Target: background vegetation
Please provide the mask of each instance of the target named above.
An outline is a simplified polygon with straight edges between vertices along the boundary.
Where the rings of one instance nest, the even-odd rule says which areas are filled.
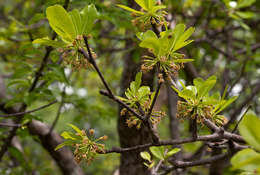
[[[63,139],[58,135],[65,131],[72,131],[68,123],[74,124],[79,128],[87,130],[94,129],[96,138],[107,134],[108,138],[104,143],[107,150],[115,146],[128,147],[148,143],[145,137],[141,137],[139,132],[146,133],[147,131],[141,131],[131,128],[126,129],[121,127],[125,122],[116,103],[98,93],[104,87],[93,67],[88,65],[86,69],[74,69],[64,62],[64,55],[60,50],[38,44],[32,44],[33,40],[47,36],[51,38],[55,35],[46,18],[46,11],[47,7],[57,4],[63,5],[69,11],[76,9],[82,10],[86,5],[93,3],[99,13],[89,40],[89,44],[97,56],[96,62],[113,92],[117,95],[122,95],[139,70],[142,62],[142,56],[149,54],[146,49],[139,47],[140,40],[135,35],[140,29],[132,24],[133,16],[128,12],[120,8],[115,4],[123,4],[135,9],[140,10],[139,6],[133,0],[67,0],[1,0],[0,5],[0,136],[0,174],[72,174],[72,168],[75,174],[114,174],[119,168],[122,175],[122,169],[133,168],[137,164],[143,167],[142,158],[130,158],[129,154],[123,155],[138,162],[125,163],[118,153],[104,154],[98,154],[94,161],[89,165],[84,161],[79,166],[73,162],[72,148],[65,148],[58,153],[53,150]],[[190,39],[195,40],[180,51],[187,58],[193,58],[194,62],[186,63],[184,68],[174,78],[180,88],[179,80],[186,85],[193,85],[193,79],[200,77],[206,79],[212,75],[217,76],[217,82],[213,90],[223,92],[228,84],[226,97],[238,96],[237,100],[221,113],[228,119],[223,128],[231,132],[247,109],[259,116],[260,110],[259,100],[260,88],[260,1],[250,0],[164,0],[165,9],[168,13],[166,19],[169,23],[169,28],[173,28],[178,24],[182,23],[189,27],[196,27]],[[180,139],[190,137],[193,133],[191,120],[180,121],[176,118],[177,104],[177,96],[169,86],[162,85],[159,96],[155,105],[155,109],[164,111],[166,115],[157,126],[158,132],[161,139]],[[223,148],[210,147],[210,142],[196,142],[182,145],[181,152],[175,155],[174,159],[185,161],[195,160],[220,154]],[[230,155],[224,159],[217,160],[210,164],[188,168],[180,168],[172,172],[176,174],[205,174],[230,175],[238,173],[231,170]],[[157,86],[155,73],[148,73],[143,76],[143,83],[155,91]],[[211,132],[203,125],[198,125],[198,134],[203,135]],[[47,104],[51,105],[35,112],[24,113]],[[48,126],[53,126],[53,132],[49,132]],[[21,111],[23,115],[10,115]]]

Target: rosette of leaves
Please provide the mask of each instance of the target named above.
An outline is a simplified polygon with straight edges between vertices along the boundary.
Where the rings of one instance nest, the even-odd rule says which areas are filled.
[[[259,154],[260,148],[260,130],[259,125],[260,127],[260,122],[259,117],[251,113],[245,115],[244,118],[240,124],[238,128],[239,128],[239,132],[245,140],[251,147],[252,148],[245,149],[238,152],[232,157],[231,162],[232,166],[232,170],[235,170],[240,172],[236,174],[245,175],[256,175],[260,174],[260,152]]]
[[[147,115],[149,112],[155,93],[150,91],[150,87],[146,86],[141,86],[142,78],[142,73],[140,72],[136,74],[135,81],[131,82],[130,87],[126,90],[125,94],[126,98],[121,97],[117,97],[121,100],[127,104],[137,112],[141,113],[143,115]],[[128,112],[126,108],[124,108],[120,111],[122,116],[127,113],[129,117],[127,121],[128,126],[131,127],[136,126],[137,130],[141,127],[142,121],[131,113],[132,112]],[[151,115],[150,119],[153,124],[157,124],[160,120],[163,115],[164,117],[164,113],[160,111],[155,111],[154,109],[151,114]]]
[[[141,152],[140,155],[146,162],[144,162],[144,165],[148,167],[150,169],[155,166],[158,161],[163,161],[167,163],[168,158],[169,158],[180,151],[182,149],[178,148],[174,148],[170,150],[165,147],[166,146],[162,146],[156,147],[158,146],[152,146],[154,147],[150,147],[149,149],[151,153],[144,151],[146,152]],[[153,156],[153,160],[152,158]]]
[[[75,9],[69,12],[66,11],[62,6],[58,5],[51,6],[46,9],[46,15],[48,20],[51,27],[57,34],[61,39],[61,41],[56,40],[52,40],[47,37],[37,39],[32,42],[35,44],[41,44],[58,48],[63,48],[59,51],[64,52],[63,57],[66,63],[70,64],[76,68],[80,68],[81,66],[86,67],[86,61],[83,57],[78,51],[79,48],[84,48],[83,35],[89,35],[93,27],[94,23],[98,16],[98,12],[93,4],[87,6],[81,11]]]
[[[201,78],[197,78],[193,80],[193,82],[194,86],[187,86],[187,87],[180,81],[184,89],[180,90],[179,90],[173,86],[172,87],[177,93],[179,97],[183,98],[186,101],[178,101],[178,105],[177,108],[178,112],[177,117],[187,118],[191,117],[192,119],[196,118],[198,123],[202,122],[204,118],[210,119],[211,120],[218,125],[222,125],[226,122],[226,118],[222,115],[218,115],[222,111],[233,102],[237,99],[237,96],[234,96],[229,99],[225,99],[225,95],[227,90],[227,87],[225,90],[222,96],[223,97],[221,97],[219,92],[216,92],[211,95],[209,93],[210,91],[214,86],[216,82],[216,78],[215,76],[211,76],[206,80],[205,81]]]
[[[94,138],[94,130],[91,129],[88,134],[83,130],[81,130],[77,127],[75,125],[69,124],[70,128],[71,126],[75,132],[76,133],[66,131],[61,134],[61,135],[65,140],[64,142],[58,145],[55,149],[56,150],[57,150],[65,146],[71,146],[75,148],[74,154],[74,158],[77,163],[79,163],[83,160],[85,160],[89,165],[98,153],[103,153],[105,148],[104,144],[97,143],[99,142],[99,141],[108,139],[107,138],[107,136],[103,136],[98,138]]]
[[[142,70],[147,71],[151,70],[154,66],[159,65],[161,71],[167,74],[174,74],[181,68],[182,68],[184,63],[189,62],[194,60],[192,59],[184,59],[184,55],[177,52],[178,50],[191,43],[194,40],[186,40],[191,36],[194,31],[194,27],[191,27],[185,31],[185,24],[178,24],[174,29],[161,32],[159,38],[153,31],[149,30],[144,33],[138,33],[137,36],[141,41],[139,45],[140,47],[147,48],[156,57],[145,56],[144,64],[142,66]]]
[[[132,16],[136,17],[132,22],[134,25],[139,27],[142,31],[149,27],[152,22],[152,24],[161,25],[165,25],[165,28],[167,28],[167,23],[164,17],[167,13],[168,12],[164,11],[161,10],[166,8],[166,6],[162,5],[155,0],[135,0],[135,1],[141,8],[141,10],[139,11],[133,9],[127,6],[123,5],[117,5],[117,6],[126,10],[132,12]]]

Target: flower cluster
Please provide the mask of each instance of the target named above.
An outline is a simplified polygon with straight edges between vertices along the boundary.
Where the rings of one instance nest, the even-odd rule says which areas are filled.
[[[135,112],[140,113],[144,116],[145,116],[149,114],[152,103],[155,93],[151,93],[150,88],[147,86],[141,86],[141,82],[142,74],[140,71],[136,76],[135,81],[131,82],[130,87],[125,91],[126,98],[121,97],[117,97],[131,107]],[[138,129],[140,129],[142,124],[142,121],[125,108],[124,107],[121,111],[121,116],[128,116],[126,122],[129,128],[134,126]],[[160,122],[161,118],[166,115],[165,114],[165,113],[161,111],[157,111],[153,109],[151,112],[150,120],[154,125]]]
[[[82,130],[82,134],[84,137],[81,143],[78,143],[73,145],[75,148],[74,154],[74,158],[77,163],[79,163],[83,160],[84,160],[88,163],[86,164],[90,164],[98,153],[104,153],[104,148],[105,146],[103,144],[97,143],[97,141],[102,140],[106,140],[107,138],[107,136],[103,136],[93,141],[87,137],[86,131]],[[90,137],[93,137],[94,133],[94,130],[90,128],[89,133]],[[78,134],[77,134],[78,136],[80,135]]]
[[[67,46],[66,49],[58,49],[59,52],[63,53],[62,56],[63,62],[65,65],[69,65],[71,66],[73,71],[74,71],[82,69],[86,69],[86,68],[91,66],[91,65],[85,57],[78,51],[81,48],[85,48],[84,44],[85,46],[84,40],[82,35],[78,35],[76,39],[72,42],[72,44]],[[96,59],[97,57],[96,53],[94,52],[92,48],[90,48],[91,52],[93,58]],[[92,37],[89,34],[88,38]]]
[[[75,125],[69,124],[76,132],[76,133],[69,132],[65,131],[61,135],[65,140],[64,142],[58,145],[55,149],[56,150],[57,150],[65,146],[71,146],[75,148],[74,153],[74,158],[77,163],[79,163],[84,160],[89,164],[91,163],[98,153],[104,153],[105,145],[97,142],[103,140],[103,141],[107,140],[108,136],[104,136],[97,138],[94,137],[94,133],[95,133],[94,129],[90,129],[87,133],[85,130],[81,130],[77,127]]]

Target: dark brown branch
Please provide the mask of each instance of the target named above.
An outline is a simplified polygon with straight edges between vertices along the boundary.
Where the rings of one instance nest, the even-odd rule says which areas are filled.
[[[159,93],[162,83],[161,82],[159,83],[158,84],[155,95],[154,97],[151,105],[148,113],[145,119],[148,120],[149,120],[150,117],[153,109],[156,101],[159,94]]]
[[[240,142],[244,142],[243,138],[240,136],[239,135],[226,132],[224,134],[218,133],[211,134],[209,135],[199,136],[198,135],[196,139],[192,138],[188,138],[169,140],[163,140],[156,143],[149,143],[141,145],[139,145],[127,148],[123,148],[115,147],[109,150],[107,150],[106,149],[105,154],[110,153],[120,153],[133,151],[140,150],[140,151],[152,146],[159,146],[174,145],[178,145],[182,144],[195,142],[200,141],[215,141],[220,139],[224,139],[237,141]]]
[[[141,120],[144,121],[144,117],[136,112],[129,106],[120,100],[116,97],[114,96],[110,96],[110,95],[107,91],[101,90],[100,89],[100,94],[108,97],[116,102],[120,105],[124,107],[133,114]]]
[[[170,163],[174,164],[173,166],[168,168],[168,170],[164,171],[166,172],[164,172],[159,175],[165,175],[177,168],[184,168],[196,166],[210,164],[216,161],[224,158],[228,156],[230,154],[228,153],[224,153],[219,155],[218,155],[208,158],[199,160],[191,161],[174,161]]]
[[[109,93],[110,95],[114,95],[113,94],[107,83],[104,78],[96,63],[94,58],[93,57],[89,46],[87,37],[86,36],[82,36],[84,37],[85,44],[87,48],[88,54],[89,56],[89,62],[93,65],[98,74],[102,81],[102,82]],[[88,58],[88,57],[86,57],[86,54],[84,54],[85,58],[87,58]]]
[[[21,124],[17,124],[5,123],[0,123],[0,128],[1,126],[6,127],[21,127],[22,125]]]
[[[32,113],[43,109],[48,107],[58,102],[56,101],[58,100],[55,100],[47,104],[32,110],[22,112],[12,113],[13,114],[0,115],[0,117],[16,117],[14,116],[18,117],[16,116],[22,116],[26,114]]]

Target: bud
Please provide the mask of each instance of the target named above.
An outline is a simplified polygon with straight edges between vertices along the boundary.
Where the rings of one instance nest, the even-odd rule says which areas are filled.
[[[108,139],[108,136],[104,135],[105,136],[101,137],[101,140],[105,140],[104,141]]]
[[[90,129],[89,132],[90,135],[94,135],[95,131],[94,129]]]

